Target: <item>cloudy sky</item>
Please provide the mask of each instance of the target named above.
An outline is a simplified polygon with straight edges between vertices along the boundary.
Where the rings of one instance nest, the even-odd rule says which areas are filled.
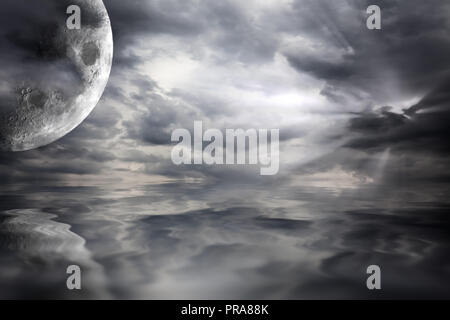
[[[0,153],[1,209],[7,217],[0,230],[0,239],[23,236],[22,224],[32,231],[36,216],[48,221],[48,228],[63,229],[69,252],[78,252],[75,257],[62,254],[61,260],[82,260],[95,282],[88,294],[97,297],[180,298],[199,297],[234,298],[371,297],[365,288],[365,267],[372,263],[386,266],[387,295],[381,297],[450,297],[449,289],[442,287],[442,279],[450,280],[450,260],[444,256],[450,247],[448,208],[449,183],[450,57],[450,3],[446,1],[285,0],[213,1],[189,0],[147,0],[133,1],[105,0],[114,33],[114,64],[104,96],[88,119],[64,138],[48,146],[22,153]],[[192,128],[195,120],[202,120],[205,128],[280,128],[280,173],[266,178],[254,166],[175,166],[170,159],[172,131],[177,128]],[[13,258],[1,254],[2,268],[16,276],[1,276],[1,282],[18,296],[32,295],[36,288],[48,287],[49,295],[67,295],[54,288],[56,280],[29,284],[16,269],[29,271],[26,263],[45,248],[49,250],[49,262],[56,255],[46,245]],[[376,3],[382,8],[382,30],[366,29],[366,7]],[[2,247],[2,253],[18,247],[13,242]],[[64,225],[55,228],[54,220]]]

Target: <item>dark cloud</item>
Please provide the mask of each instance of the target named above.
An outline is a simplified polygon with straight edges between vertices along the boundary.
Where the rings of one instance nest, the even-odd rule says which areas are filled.
[[[399,1],[377,1],[382,10],[382,30],[376,31],[368,30],[365,25],[366,17],[365,10],[372,3],[368,1],[317,1],[315,5],[311,5],[310,10],[305,10],[305,1],[297,1],[295,7],[303,27],[307,22],[313,26],[306,26],[311,36],[320,44],[328,43],[323,50],[292,50],[286,53],[289,63],[301,72],[306,72],[326,81],[332,87],[336,87],[343,91],[351,91],[357,89],[363,91],[376,101],[383,101],[390,93],[384,82],[396,85],[396,90],[403,93],[424,92],[443,80],[450,65],[447,58],[450,52],[450,39],[448,35],[449,23],[447,17],[450,8],[445,1],[437,0],[426,3],[415,1],[411,2]],[[323,23],[323,28],[317,27],[317,20]]]
[[[372,112],[359,115],[351,119],[349,127],[350,133],[356,133],[356,137],[352,138],[347,144],[348,147],[360,150],[373,151],[390,148],[395,152],[426,156],[436,155],[436,161],[440,161],[440,157],[448,157],[450,151],[447,141],[450,136],[450,132],[447,124],[450,118],[450,101],[448,98],[448,81],[434,89],[416,104],[404,110],[403,114],[390,112],[388,109],[383,109],[377,113]]]
[[[310,11],[304,10],[306,1],[297,1],[293,8],[302,18],[298,24],[307,30],[307,35],[318,43],[317,48],[311,47],[285,50],[285,55],[291,65],[301,73],[306,73],[325,81],[322,94],[334,102],[344,106],[353,103],[358,104],[361,111],[352,113],[344,132],[332,139],[344,139],[343,147],[312,162],[300,169],[300,172],[324,172],[338,166],[355,175],[370,176],[389,190],[391,186],[408,185],[418,193],[424,184],[439,183],[443,189],[448,181],[448,143],[449,133],[448,127],[450,99],[448,94],[450,65],[447,57],[450,53],[449,22],[447,18],[450,8],[447,2],[437,0],[429,3],[397,1],[380,1],[376,4],[382,8],[382,30],[370,31],[365,27],[366,9],[370,2],[342,1],[338,2],[318,1],[309,6]],[[413,99],[420,100],[413,105],[396,105]],[[392,107],[385,106],[392,103]]]
[[[163,34],[172,34],[182,36],[194,36],[202,31],[202,27],[199,20],[193,19],[189,19],[180,7],[187,9],[191,7],[189,2],[169,1],[154,1],[150,2],[130,1],[125,4],[122,0],[105,0],[104,2],[113,23],[112,24],[114,39],[114,66],[118,68],[122,67],[127,68],[134,67],[140,62],[142,62],[142,57],[134,53],[132,49],[140,46],[140,39],[144,36]]]

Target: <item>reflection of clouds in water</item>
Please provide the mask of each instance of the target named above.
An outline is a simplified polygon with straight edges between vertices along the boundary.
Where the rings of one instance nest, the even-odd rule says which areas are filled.
[[[33,290],[49,289],[52,296],[77,297],[74,293],[55,289],[65,285],[65,269],[68,261],[84,266],[84,282],[88,287],[88,297],[108,297],[129,298],[357,298],[449,297],[450,293],[445,284],[450,281],[450,259],[446,256],[450,249],[449,222],[446,213],[447,207],[436,199],[426,202],[427,196],[409,196],[411,201],[393,202],[384,194],[374,196],[375,191],[349,190],[336,194],[333,190],[293,187],[268,190],[253,186],[189,185],[163,184],[135,187],[130,197],[123,193],[100,189],[55,189],[33,205],[46,209],[6,211],[1,217],[0,228],[0,282],[11,291],[1,290],[2,295],[33,296]],[[376,263],[382,267],[382,292],[369,292],[365,286],[365,267]],[[27,276],[30,271],[44,273],[44,278]],[[220,193],[222,202],[212,202]],[[401,190],[390,196],[397,199]],[[66,201],[59,203],[55,199],[63,197]],[[22,286],[30,280],[25,292]]]
[[[277,280],[273,277],[264,277],[253,271],[263,266],[269,261],[284,261],[288,263],[298,262],[305,270],[311,269],[317,259],[317,254],[303,248],[312,231],[310,221],[290,220],[263,216],[257,209],[236,207],[218,211],[210,209],[169,215],[155,215],[136,220],[132,241],[144,251],[136,252],[133,258],[139,266],[146,265],[133,273],[137,281],[133,286],[139,294],[151,297],[176,298],[188,297],[195,298],[221,298],[226,297],[243,298],[251,296],[258,297],[275,297],[281,293],[277,291],[266,291],[264,287],[278,284],[277,290],[286,290],[290,285],[291,280],[283,279]],[[146,282],[146,278],[151,280]]]
[[[65,285],[65,273],[67,266],[73,263],[81,266],[82,270],[89,270],[83,278],[83,285],[87,291],[92,290],[97,294],[102,294],[103,276],[101,266],[92,260],[92,255],[86,248],[84,239],[70,230],[71,226],[54,220],[58,216],[33,209],[6,210],[2,215],[2,223],[0,227],[0,251],[5,252],[11,252],[22,263],[14,266],[23,269],[13,271],[14,267],[2,265],[1,269],[9,268],[9,274],[20,276],[20,272],[29,273],[28,284],[23,282],[22,286],[32,285],[48,277],[54,279],[48,283],[59,282],[58,288],[62,291],[66,290]],[[33,268],[36,263],[39,268]],[[0,277],[4,280],[8,277]]]
[[[18,250],[22,253],[28,255],[38,252],[41,254],[48,254],[52,255],[56,253],[63,255],[75,261],[80,260],[86,261],[90,259],[90,254],[84,247],[85,242],[83,238],[70,231],[70,226],[66,224],[61,223],[51,220],[58,216],[46,213],[33,209],[27,210],[10,210],[5,212],[6,216],[10,216],[2,225],[2,229],[7,233],[13,234],[21,236],[13,240],[19,240],[15,242],[12,241],[4,244],[9,249],[14,250]]]
[[[449,237],[444,235],[449,225],[439,225],[439,213],[430,211],[431,219],[421,217],[425,212],[413,212],[409,215],[394,216],[385,212],[377,213],[364,211],[335,213],[335,217],[328,216],[309,221],[266,217],[253,208],[230,208],[224,211],[205,210],[172,215],[152,216],[142,219],[133,227],[134,235],[131,239],[140,250],[128,255],[127,263],[133,261],[135,268],[133,274],[135,282],[128,283],[138,296],[165,298],[324,298],[416,297],[448,296],[449,292],[443,280],[450,280],[449,259],[442,255],[449,249]],[[381,265],[383,272],[383,293],[368,292],[365,285],[365,268],[371,264]],[[427,226],[432,229],[427,232]]]
[[[310,280],[307,284],[298,288],[314,297],[321,297],[320,288],[326,288],[325,295],[334,298],[344,297],[368,298],[372,297],[385,298],[417,298],[446,297],[450,296],[450,290],[446,284],[450,279],[450,259],[446,256],[450,249],[450,237],[448,233],[450,225],[446,212],[448,207],[411,207],[407,209],[385,210],[387,209],[363,208],[337,213],[335,218],[325,219],[319,223],[324,231],[320,241],[316,242],[311,249],[326,248],[330,251],[330,256],[321,262],[321,269],[325,277]],[[382,266],[383,290],[377,294],[367,292],[364,287],[359,285],[367,278],[361,267],[374,264]]]

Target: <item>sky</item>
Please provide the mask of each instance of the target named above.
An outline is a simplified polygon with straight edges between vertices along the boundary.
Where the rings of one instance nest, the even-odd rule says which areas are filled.
[[[446,179],[445,165],[446,161],[446,90],[449,46],[446,15],[449,7],[443,0],[428,4],[382,1],[383,27],[381,31],[368,30],[365,25],[367,3],[363,1],[249,1],[244,4],[237,1],[216,2],[188,1],[133,1],[125,3],[111,0],[105,2],[112,21],[115,45],[114,65],[110,81],[102,100],[87,121],[63,139],[47,147],[25,153],[1,155],[5,168],[1,173],[4,180],[34,178],[70,180],[73,173],[82,179],[141,179],[174,178],[227,179],[258,179],[254,171],[247,168],[174,167],[169,160],[171,144],[170,135],[175,128],[192,128],[195,120],[203,120],[205,128],[279,128],[281,137],[282,168],[278,179],[293,179],[310,173],[337,172],[351,184],[353,174],[370,181],[377,174],[370,164],[371,160],[384,156],[393,158],[384,170],[407,170],[413,180],[441,181]],[[399,163],[402,156],[411,160],[407,167]]]
[[[449,246],[448,229],[449,162],[450,76],[450,2],[442,0],[375,1],[382,9],[382,30],[366,29],[366,8],[375,2],[362,0],[265,0],[255,1],[147,0],[135,1],[105,0],[114,35],[114,59],[110,79],[101,101],[87,119],[67,136],[45,147],[25,152],[0,154],[1,210],[32,209],[56,215],[80,232],[93,253],[80,253],[90,266],[135,271],[125,280],[135,284],[136,290],[125,290],[125,283],[94,296],[175,297],[193,296],[279,298],[320,297],[323,289],[332,297],[365,297],[366,293],[354,289],[352,275],[343,275],[359,261],[391,261],[394,276],[387,276],[394,285],[388,297],[407,297],[409,280],[397,274],[410,265],[421,295],[450,296],[435,274],[434,269],[446,279],[450,262],[444,255]],[[198,119],[207,128],[280,129],[280,170],[277,176],[260,176],[256,166],[175,166],[171,160],[171,132],[178,128],[192,129]],[[98,223],[113,240],[132,247],[145,240],[154,244],[152,255],[160,262],[149,262],[140,255],[133,256],[136,270],[111,256],[94,254],[104,249],[106,238],[95,241],[89,230]],[[133,219],[134,237],[115,224],[121,219]],[[239,269],[253,285],[236,289],[241,280],[232,270]],[[291,280],[303,271],[313,275],[291,288]],[[97,209],[90,225],[79,221]],[[137,264],[154,270],[151,276],[137,269]],[[178,263],[183,267],[171,274],[166,267]],[[192,289],[199,270],[203,270],[203,280]],[[293,251],[300,249],[301,263],[290,257]],[[98,214],[116,227],[108,231]],[[158,279],[147,286],[138,286],[142,279]],[[79,212],[80,217],[68,217],[71,211]],[[120,278],[114,270],[105,276]],[[274,279],[281,269],[284,276]],[[71,234],[73,244],[80,240]],[[121,239],[112,235],[126,233]],[[335,230],[331,236],[324,230]]]

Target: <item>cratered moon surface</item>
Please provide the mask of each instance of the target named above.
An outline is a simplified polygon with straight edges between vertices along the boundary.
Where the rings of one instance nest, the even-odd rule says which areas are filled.
[[[46,145],[62,137],[79,125],[90,113],[99,101],[107,84],[111,68],[113,53],[113,42],[111,26],[107,11],[101,0],[1,0],[0,7],[0,149],[8,151],[23,151]],[[67,20],[71,15],[67,13],[67,8],[72,5],[77,5],[81,10],[81,29],[68,29]]]

